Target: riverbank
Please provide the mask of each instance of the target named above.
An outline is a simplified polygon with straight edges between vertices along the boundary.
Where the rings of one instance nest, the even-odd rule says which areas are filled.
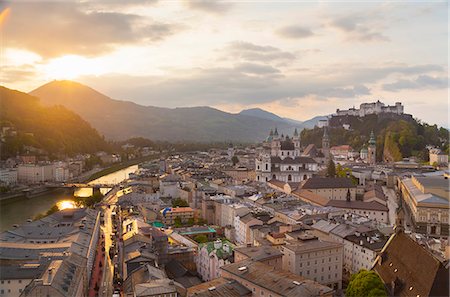
[[[124,169],[128,167],[153,160],[157,158],[159,158],[160,154],[155,154],[157,155],[152,155],[123,162],[116,164],[113,165],[97,172],[91,175],[85,182],[87,183],[104,176],[115,172]]]

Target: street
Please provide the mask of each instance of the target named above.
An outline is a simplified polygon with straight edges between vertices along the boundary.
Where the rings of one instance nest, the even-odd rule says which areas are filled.
[[[396,193],[394,189],[390,189],[385,186],[382,187],[384,193],[388,199],[387,200],[387,206],[389,210],[389,223],[391,226],[395,224],[396,218],[396,211],[398,207],[398,201]]]

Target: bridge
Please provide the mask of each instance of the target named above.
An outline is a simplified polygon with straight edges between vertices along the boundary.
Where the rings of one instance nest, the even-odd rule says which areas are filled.
[[[75,183],[47,183],[46,182],[45,187],[50,188],[112,188],[116,185],[114,184],[103,184]]]

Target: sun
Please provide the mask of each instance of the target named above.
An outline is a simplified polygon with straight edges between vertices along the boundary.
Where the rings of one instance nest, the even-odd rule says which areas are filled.
[[[43,65],[43,71],[49,79],[55,79],[59,80],[64,79],[73,79],[85,75],[98,75],[102,73],[101,69],[95,61],[80,56],[74,55],[68,55],[53,59],[47,64]]]

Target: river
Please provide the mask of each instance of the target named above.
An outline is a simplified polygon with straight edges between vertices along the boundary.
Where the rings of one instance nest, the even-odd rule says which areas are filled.
[[[27,219],[31,219],[40,213],[44,213],[55,204],[60,201],[73,199],[73,192],[68,189],[64,190],[62,189],[29,199],[23,196],[0,201],[0,233],[10,228],[15,224],[23,224]],[[138,170],[138,165],[134,165],[101,177],[88,183],[91,184],[116,184],[129,178],[129,174]],[[84,193],[92,193],[92,189],[87,188],[76,189],[77,192]]]

